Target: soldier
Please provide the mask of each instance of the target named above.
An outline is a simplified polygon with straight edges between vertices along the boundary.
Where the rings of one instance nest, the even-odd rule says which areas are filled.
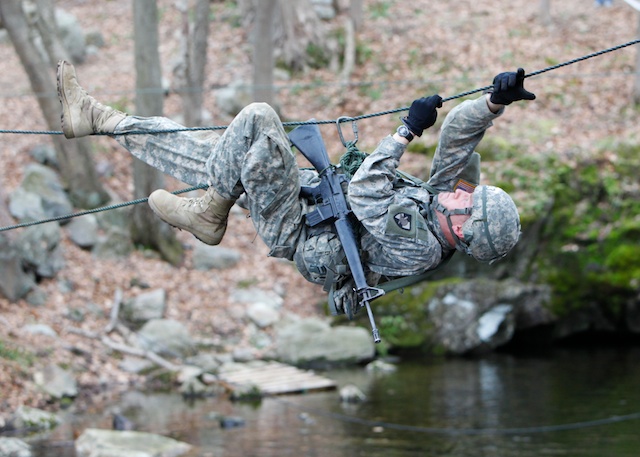
[[[205,181],[209,187],[202,197],[182,198],[163,190],[156,190],[149,196],[149,205],[160,218],[171,225],[188,231],[204,243],[217,246],[223,238],[230,209],[242,195],[257,232],[270,250],[268,255],[293,260],[305,278],[313,282],[330,286],[334,294],[337,313],[343,311],[345,297],[354,292],[347,273],[338,267],[342,262],[341,247],[336,235],[327,227],[309,228],[303,218],[314,206],[299,194],[301,185],[313,185],[318,179],[314,173],[299,170],[280,119],[271,107],[263,103],[253,103],[240,112],[222,135],[213,133],[204,138],[190,131],[145,134],[150,131],[184,129],[167,118],[130,116],[97,102],[79,85],[73,66],[63,60],[58,67],[58,90],[61,103],[63,132],[68,139],[97,133],[109,134],[138,158],[187,183],[196,184]],[[360,241],[368,282],[376,283],[382,275],[394,277],[420,274],[435,268],[457,249],[482,262],[492,262],[505,256],[516,245],[520,232],[519,213],[513,201],[501,188],[479,184],[479,156],[474,150],[495,118],[502,114],[505,106],[515,101],[535,99],[535,95],[524,89],[524,69],[501,73],[493,79],[493,90],[474,100],[467,100],[455,107],[444,120],[429,180],[425,183],[398,171],[399,162],[409,143],[435,123],[442,99],[438,94],[415,100],[396,132],[383,138],[373,153],[366,157],[348,184],[348,198],[351,208],[361,225]]]

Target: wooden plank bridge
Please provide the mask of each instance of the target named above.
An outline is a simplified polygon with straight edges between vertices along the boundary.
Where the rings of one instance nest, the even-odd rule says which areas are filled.
[[[234,365],[232,369],[218,373],[218,379],[233,390],[244,390],[256,387],[263,395],[278,395],[335,389],[337,386],[335,381],[317,374],[309,370],[304,370],[278,362],[271,361],[241,365]]]

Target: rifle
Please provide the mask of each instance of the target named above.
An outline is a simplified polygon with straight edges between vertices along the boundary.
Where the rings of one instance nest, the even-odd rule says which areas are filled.
[[[354,228],[350,219],[352,214],[342,189],[342,183],[348,182],[345,176],[336,172],[336,168],[330,162],[319,128],[316,124],[304,124],[296,128],[289,133],[289,138],[291,142],[318,171],[321,182],[315,187],[302,186],[301,194],[312,199],[316,202],[316,208],[305,216],[307,224],[312,227],[322,223],[333,223],[345,253],[350,271],[355,283],[359,306],[366,308],[372,330],[374,342],[379,344],[380,338],[369,302],[385,294],[384,290],[369,286],[366,281]]]

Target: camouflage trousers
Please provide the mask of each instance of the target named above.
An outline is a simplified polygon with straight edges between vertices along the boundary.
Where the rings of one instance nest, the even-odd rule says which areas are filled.
[[[206,184],[212,187],[224,198],[236,199],[245,194],[250,216],[258,234],[270,249],[270,256],[292,259],[298,243],[304,241],[306,234],[304,215],[307,211],[306,202],[300,198],[300,177],[298,167],[279,117],[269,105],[262,103],[253,103],[242,110],[230,124],[222,135],[201,131],[181,131],[184,127],[166,118],[160,117],[147,118],[128,116],[118,125],[114,133],[116,140],[140,160],[186,183],[195,185]],[[170,130],[166,133],[154,133],[153,130]]]

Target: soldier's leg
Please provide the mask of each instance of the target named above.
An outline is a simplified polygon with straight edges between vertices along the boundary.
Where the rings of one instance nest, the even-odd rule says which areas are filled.
[[[273,109],[266,103],[253,103],[242,110],[229,126],[216,145],[207,163],[212,185],[218,193],[227,198],[238,198],[244,191],[253,223],[259,235],[271,250],[269,255],[291,259],[295,250],[295,246],[303,231],[305,206],[299,196],[300,192],[299,170],[281,121]]]
[[[134,156],[153,167],[181,181],[194,186],[209,184],[209,177],[206,165],[207,160],[220,137],[215,131],[185,131],[183,126],[167,118],[161,117],[147,117],[128,116],[117,125],[114,131],[114,138]]]
[[[207,162],[210,187],[204,197],[197,199],[184,199],[160,190],[153,193],[148,200],[152,208],[167,223],[189,231],[207,244],[219,244],[226,229],[228,211],[238,197],[246,192],[247,204],[256,230],[270,249],[270,255],[291,259],[297,242],[303,231],[304,204],[299,197],[300,186],[297,164],[289,146],[289,141],[277,115],[268,104],[256,103],[248,106],[239,113],[213,148]]]

